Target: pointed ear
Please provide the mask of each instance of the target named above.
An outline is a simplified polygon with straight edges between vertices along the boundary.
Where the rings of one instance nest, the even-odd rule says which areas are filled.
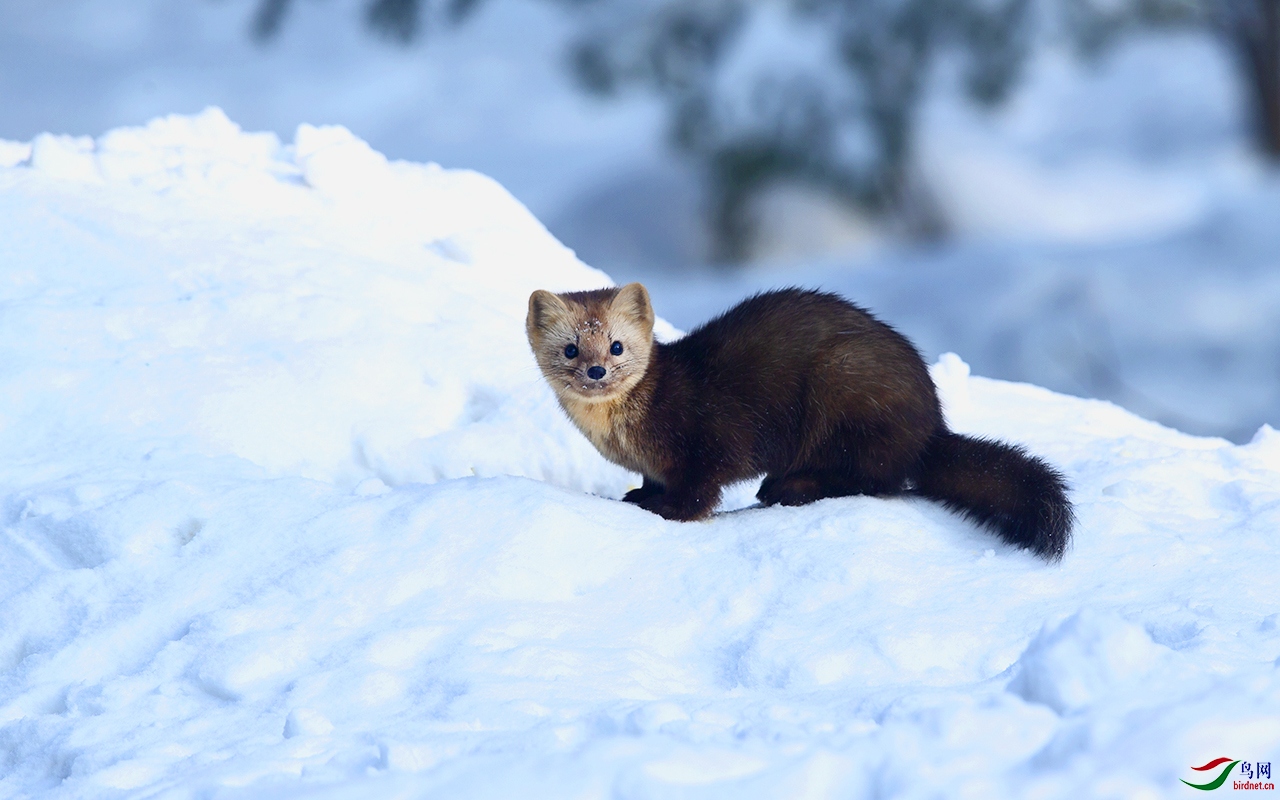
[[[567,305],[561,298],[550,292],[543,290],[536,290],[530,295],[526,325],[526,330],[529,338],[532,342],[536,333],[545,330],[557,320],[562,318],[570,313]]]
[[[642,284],[636,282],[625,285],[619,289],[611,302],[611,307],[636,323],[641,325],[646,331],[651,332],[655,318],[648,292]]]

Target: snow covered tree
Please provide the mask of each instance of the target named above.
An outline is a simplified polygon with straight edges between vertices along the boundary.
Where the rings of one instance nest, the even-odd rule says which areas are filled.
[[[963,55],[973,96],[988,103],[1000,99],[1017,74],[1025,49],[1029,0],[581,0],[562,0],[580,27],[570,55],[573,71],[585,88],[604,95],[635,84],[657,91],[667,106],[671,141],[692,159],[704,179],[717,260],[737,262],[748,253],[753,232],[752,202],[762,190],[781,181],[821,188],[890,220],[915,236],[937,234],[941,224],[910,168],[915,119],[926,75],[945,50]],[[431,16],[455,23],[466,17],[482,0],[372,0],[365,6],[368,26],[398,42],[411,42]],[[268,39],[278,31],[292,0],[261,0],[253,28],[258,38]]]
[[[1029,39],[1028,0],[798,0],[767,3],[744,0],[573,0],[584,22],[572,56],[575,72],[585,87],[606,95],[628,84],[642,84],[658,92],[667,104],[673,142],[694,159],[704,175],[717,260],[733,263],[748,254],[753,230],[752,201],[760,191],[780,182],[800,183],[825,190],[880,215],[915,236],[937,234],[940,223],[911,168],[916,117],[927,76],[940,57],[949,52],[962,57],[972,97],[988,104],[1001,99],[1018,74]]]

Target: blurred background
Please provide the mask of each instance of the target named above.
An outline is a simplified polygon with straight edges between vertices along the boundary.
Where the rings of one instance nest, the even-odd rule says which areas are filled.
[[[390,157],[475,169],[497,178],[584,260],[616,278],[649,284],[659,313],[686,330],[756,290],[783,285],[817,286],[841,292],[911,335],[929,358],[955,350],[981,374],[1109,400],[1179,429],[1246,442],[1263,422],[1280,427],[1280,0],[27,0],[0,0],[0,138],[25,141],[42,131],[87,135],[216,104],[246,130],[272,130],[289,143],[299,122],[343,124]]]

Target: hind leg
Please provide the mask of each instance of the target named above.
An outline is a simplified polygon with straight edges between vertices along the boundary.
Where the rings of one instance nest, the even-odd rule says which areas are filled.
[[[642,486],[627,492],[622,499],[626,503],[639,504],[650,498],[664,493],[666,489],[664,485],[644,475]]]
[[[756,495],[757,499],[765,506],[778,504],[788,506],[802,505],[824,497],[822,483],[812,476],[800,474],[778,476],[772,475],[766,477]]]
[[[894,493],[897,489],[891,485],[868,479],[863,476],[829,472],[802,472],[783,475],[771,475],[766,478],[756,496],[762,504],[792,506],[803,505],[820,499],[861,494],[878,495]]]
[[[911,440],[910,431],[892,429],[886,431],[837,429],[826,440],[809,450],[802,462],[783,472],[768,474],[756,496],[763,504],[800,505],[824,498],[862,494],[871,495],[890,495],[900,493],[904,488],[910,464],[914,461],[918,449]]]

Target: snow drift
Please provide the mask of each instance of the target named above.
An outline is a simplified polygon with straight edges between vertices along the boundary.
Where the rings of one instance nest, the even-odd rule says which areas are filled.
[[[1247,446],[1183,435],[1102,403],[974,377],[954,354],[933,367],[954,429],[1022,442],[1069,474],[1081,522],[1063,565],[1050,568],[923,500],[844,498],[793,509],[749,509],[746,486],[709,523],[673,524],[613,500],[637,479],[603,461],[566,421],[538,376],[522,332],[529,291],[597,288],[610,279],[582,264],[497,184],[478,174],[386,160],[344,129],[301,127],[293,144],[241,131],[216,110],[80,140],[42,134],[29,144],[0,143],[0,504],[0,792],[13,797],[842,797],[1171,796],[1192,767],[1222,755],[1259,762],[1280,758],[1280,434],[1264,426]]]

